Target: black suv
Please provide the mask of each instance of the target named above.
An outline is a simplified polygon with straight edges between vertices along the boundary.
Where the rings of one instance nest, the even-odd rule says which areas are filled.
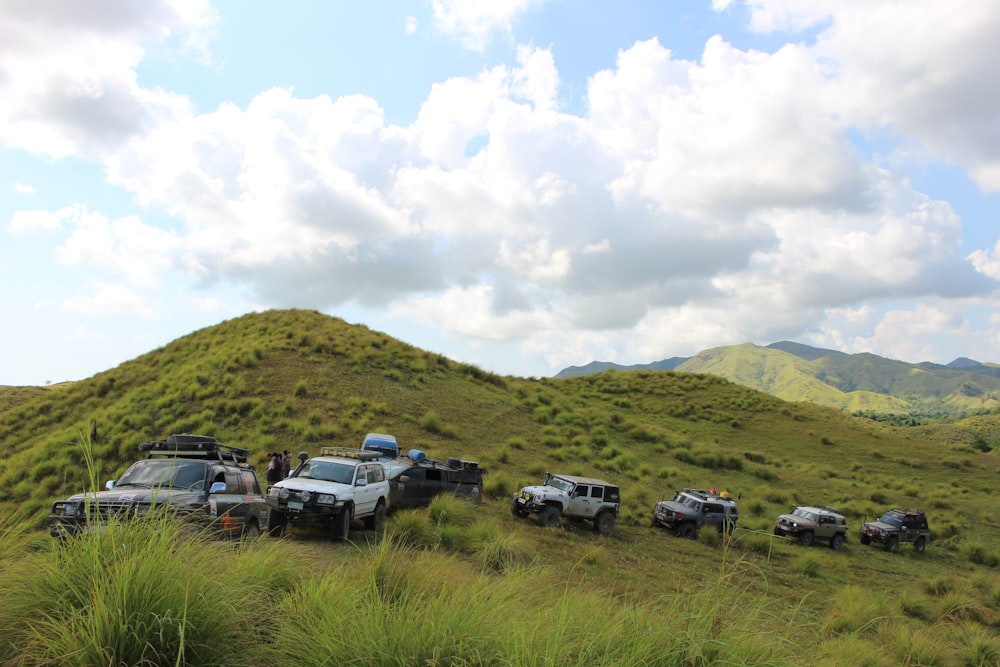
[[[422,450],[410,450],[407,455],[384,463],[390,483],[390,505],[393,510],[428,506],[437,494],[450,493],[467,498],[476,503],[481,502],[484,493],[483,480],[484,471],[477,462],[454,458],[449,458],[444,462],[427,458]]]
[[[885,512],[877,521],[865,523],[861,529],[860,540],[862,544],[881,543],[886,551],[896,551],[900,543],[911,543],[916,552],[923,552],[930,537],[930,531],[924,511],[912,509],[893,509]]]
[[[248,450],[228,446],[211,437],[188,434],[175,434],[162,441],[141,443],[137,448],[148,457],[132,464],[117,481],[108,481],[104,491],[79,494],[54,503],[49,518],[50,534],[54,537],[69,537],[84,533],[103,530],[110,518],[125,519],[144,516],[154,509],[167,509],[230,536],[259,537],[267,516],[267,506],[253,468],[247,461]]]

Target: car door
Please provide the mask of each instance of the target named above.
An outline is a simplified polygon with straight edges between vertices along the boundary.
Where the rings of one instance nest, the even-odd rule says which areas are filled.
[[[217,519],[220,530],[228,534],[237,535],[241,533],[246,519],[246,506],[244,502],[243,484],[237,469],[223,468],[214,471],[213,483],[223,482],[226,488],[210,494],[209,501],[211,514]]]
[[[591,485],[585,484],[578,484],[574,489],[570,498],[567,513],[572,516],[590,517],[594,515],[595,503],[599,504],[600,499],[594,499],[591,495]]]
[[[355,515],[367,515],[373,513],[378,496],[378,485],[372,484],[370,480],[377,478],[376,472],[383,470],[381,465],[364,464],[357,466],[354,485]]]
[[[722,505],[718,503],[705,502],[702,507],[702,521],[703,525],[721,525],[723,518],[724,509]]]

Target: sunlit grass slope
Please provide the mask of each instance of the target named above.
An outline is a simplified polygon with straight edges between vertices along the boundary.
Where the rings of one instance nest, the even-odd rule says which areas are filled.
[[[804,402],[790,403],[709,375],[661,371],[609,372],[563,380],[504,377],[408,346],[381,333],[313,312],[292,310],[248,315],[199,331],[85,381],[57,387],[0,411],[0,503],[8,508],[1,530],[25,536],[6,544],[3,558],[20,562],[30,552],[37,577],[59,565],[85,569],[88,556],[38,538],[52,501],[115,476],[136,456],[135,444],[177,432],[199,432],[251,449],[256,463],[275,448],[316,453],[321,445],[356,445],[367,430],[396,433],[403,447],[478,460],[487,470],[487,499],[471,517],[449,506],[394,514],[387,525],[391,542],[339,547],[306,532],[236,552],[250,559],[284,553],[277,579],[320,591],[347,586],[342,603],[379,618],[378,596],[403,575],[417,579],[406,600],[445,625],[460,613],[436,574],[418,574],[431,567],[473,582],[474,617],[487,629],[522,612],[523,633],[513,631],[501,642],[468,636],[449,664],[580,664],[605,652],[608,664],[628,664],[633,657],[596,639],[593,653],[561,654],[568,637],[592,632],[570,613],[573,606],[605,605],[616,632],[630,639],[636,652],[677,651],[678,662],[630,664],[904,664],[992,664],[1000,611],[1000,529],[993,503],[1000,458],[963,440],[931,441],[931,433],[893,429]],[[581,523],[549,531],[509,515],[509,494],[548,470],[602,477],[621,484],[624,505],[613,535],[603,539]],[[723,546],[714,532],[687,542],[648,525],[653,504],[684,486],[725,488],[738,497],[742,520],[732,542]],[[794,546],[769,535],[775,517],[794,503],[834,504],[848,516],[851,537],[842,552]],[[893,506],[922,506],[930,517],[934,539],[924,555],[884,552],[857,544],[859,522]],[[336,620],[317,597],[288,584],[264,585],[246,605],[260,626],[275,625],[286,632],[285,614]],[[687,638],[678,645],[642,640],[653,618]],[[281,640],[265,640],[245,665],[273,650],[288,658],[295,650],[283,631]],[[542,649],[567,662],[501,662],[498,654],[533,655]],[[339,570],[337,576],[358,579],[360,589],[325,577],[354,559],[361,570]],[[333,638],[314,638],[314,654],[336,656]],[[707,640],[722,627],[745,651]],[[537,607],[531,581],[550,593],[554,606]],[[235,567],[259,582],[258,564],[237,559]],[[94,475],[87,471],[85,451],[94,425]],[[397,560],[417,563],[403,574],[395,569]],[[52,614],[75,614],[72,600]],[[744,632],[750,625],[763,641],[750,641]],[[556,619],[552,632],[542,626],[546,614]],[[180,644],[169,644],[161,655],[176,655]],[[390,571],[364,569],[389,560]],[[686,621],[689,604],[702,609]],[[407,647],[383,646],[393,656]]]

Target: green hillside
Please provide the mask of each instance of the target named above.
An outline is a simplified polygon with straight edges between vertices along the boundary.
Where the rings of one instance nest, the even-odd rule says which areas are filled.
[[[275,448],[316,453],[321,445],[355,445],[368,430],[394,433],[404,449],[418,448],[437,458],[456,456],[478,460],[487,471],[487,500],[477,509],[474,527],[454,528],[409,512],[389,517],[389,533],[420,530],[420,553],[457,558],[439,567],[477,570],[500,550],[521,564],[516,573],[505,566],[487,575],[510,584],[511,604],[529,605],[532,577],[543,578],[563,596],[595,591],[658,610],[713,595],[733,606],[730,632],[762,637],[747,650],[773,647],[772,664],[987,664],[976,657],[1000,656],[1000,520],[992,510],[1000,457],[938,431],[892,428],[807,402],[791,403],[711,374],[674,371],[605,372],[566,379],[505,378],[407,345],[384,334],[311,311],[288,310],[246,315],[200,331],[84,381],[27,393],[24,388],[0,388],[0,531],[16,517],[29,533],[42,534],[50,502],[91,485],[83,444],[96,426],[93,448],[98,480],[116,477],[135,456],[135,444],[179,432],[197,432],[252,449],[255,464]],[[582,524],[549,531],[510,516],[509,495],[548,470],[606,478],[622,485],[622,514],[612,536],[601,538]],[[715,533],[683,541],[649,525],[652,506],[679,487],[725,488],[739,499],[741,520],[731,543],[721,546]],[[800,547],[771,537],[774,519],[794,503],[834,505],[848,516],[850,540],[842,551]],[[934,538],[925,554],[887,553],[857,544],[859,523],[893,506],[923,507],[929,514]],[[727,358],[728,369],[777,391],[821,391],[791,371],[808,361],[780,351],[739,345]],[[310,565],[365,567],[367,550],[385,548],[377,544],[347,550],[304,533],[279,541],[264,538],[261,549],[304,558]],[[711,641],[712,622],[686,630],[697,642]],[[663,664],[733,664],[718,656]],[[47,536],[30,548],[41,555],[50,546]],[[0,561],[20,558],[16,553],[0,552]],[[522,567],[542,568],[526,576]]]
[[[976,411],[1000,409],[1000,368],[966,359],[956,360],[947,366],[925,362],[914,364],[888,359],[872,354],[849,354],[786,341],[762,347],[749,343],[707,349],[692,357],[675,357],[648,364],[625,366],[609,362],[595,362],[582,366],[572,366],[559,372],[556,377],[562,379],[610,370],[674,370],[698,373],[709,373],[789,401],[807,401],[847,411],[934,416],[958,415]]]
[[[1000,407],[1000,378],[992,366],[983,365],[959,368],[930,364],[912,364],[884,358],[873,354],[846,354],[787,343],[763,347],[746,344],[707,349],[676,367],[681,371],[711,373],[749,387],[761,390],[786,400],[804,400],[844,410],[910,414],[945,415]]]

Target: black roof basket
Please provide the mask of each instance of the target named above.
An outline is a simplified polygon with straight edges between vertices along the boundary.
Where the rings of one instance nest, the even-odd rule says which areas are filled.
[[[248,449],[229,446],[212,437],[192,434],[175,434],[167,437],[166,441],[156,441],[140,443],[138,447],[139,451],[147,452],[149,457],[156,456],[171,456],[185,458],[196,458],[215,459],[221,461],[232,461],[238,463],[244,463],[248,461],[249,453]]]

